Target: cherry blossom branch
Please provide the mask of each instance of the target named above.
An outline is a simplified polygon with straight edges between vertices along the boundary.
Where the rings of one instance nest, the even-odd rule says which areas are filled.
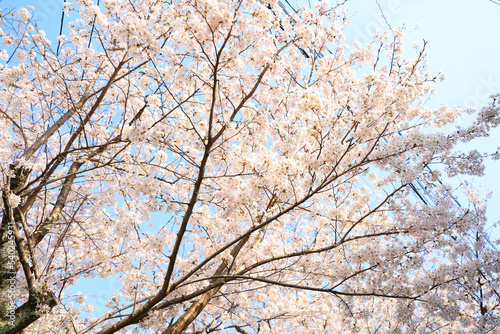
[[[419,296],[393,295],[383,293],[371,292],[346,292],[342,291],[334,290],[334,288],[324,288],[314,287],[276,281],[258,277],[243,275],[215,275],[209,278],[212,279],[223,279],[226,283],[231,281],[238,280],[248,280],[266,283],[268,284],[286,287],[301,290],[330,293],[334,295],[345,296],[369,296],[386,298],[401,299],[419,300]],[[168,332],[163,332],[163,334],[171,334]],[[365,269],[366,271],[372,267]],[[361,271],[355,274],[359,274]]]
[[[162,334],[175,334],[180,333],[187,328],[187,327],[198,315],[208,303],[213,296],[217,293],[222,285],[206,292],[201,299],[199,299],[172,325]],[[403,185],[396,190],[375,208],[359,219],[358,223],[363,220],[372,213],[376,211],[385,204],[387,200],[400,190],[405,185]],[[246,237],[241,239],[235,249],[231,254],[233,257],[233,263],[238,251],[240,250],[250,237],[250,233]],[[339,243],[330,248],[339,247],[337,246],[347,241],[345,239],[348,234],[357,224],[353,224],[353,227],[347,232]],[[228,269],[223,263],[217,270],[214,277],[217,277],[218,272]],[[381,233],[381,235],[391,234],[389,233]],[[162,308],[166,304],[161,304]],[[328,246],[327,248],[322,250],[323,251],[329,248]],[[236,250],[237,250],[235,254],[232,253]],[[365,270],[360,271],[364,272]]]
[[[99,333],[104,334],[113,333],[122,328],[134,323],[139,320],[170,291],[172,291],[170,284],[170,280],[173,273],[176,260],[187,226],[195,205],[198,199],[198,195],[203,179],[206,164],[208,160],[211,145],[213,141],[209,141],[206,146],[204,154],[201,161],[197,179],[193,191],[178,232],[177,234],[176,241],[169,257],[170,261],[162,287],[156,295],[145,303],[135,309],[128,317],[102,329]]]
[[[36,151],[68,120],[79,110],[83,108],[83,107],[90,97],[90,92],[98,78],[98,75],[96,75],[92,83],[87,86],[84,93],[82,98],[70,109],[62,116],[41,135],[30,147],[26,149],[21,157],[27,160],[31,158]],[[104,63],[102,63],[98,69],[97,74],[98,74],[102,71],[104,67]]]

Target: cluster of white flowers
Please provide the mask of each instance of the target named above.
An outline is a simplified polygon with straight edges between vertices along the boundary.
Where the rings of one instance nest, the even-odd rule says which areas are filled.
[[[161,104],[161,102],[160,97],[156,94],[152,94],[147,97],[147,102],[149,107],[153,110],[158,110]]]
[[[24,61],[26,61],[27,57],[27,52],[23,50],[18,50],[16,54],[16,56],[19,60],[23,62]]]
[[[29,9],[23,8],[22,8],[17,11],[17,14],[24,23],[28,22],[31,16],[31,15],[28,10]]]
[[[3,37],[2,41],[4,45],[9,46],[13,44],[13,40],[11,36],[7,35],[3,36]]]

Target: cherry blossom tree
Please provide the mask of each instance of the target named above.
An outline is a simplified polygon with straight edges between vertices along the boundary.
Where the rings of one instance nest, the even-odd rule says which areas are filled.
[[[349,20],[345,4],[322,2],[287,17],[275,1],[147,0],[104,0],[100,7],[90,0],[76,0],[64,8],[70,19],[68,34],[51,43],[32,17],[33,7],[3,14],[1,32],[5,49],[1,52],[0,99],[2,216],[0,234],[0,333],[198,333],[207,332],[274,333],[422,332],[446,330],[454,333],[493,330],[498,324],[498,253],[485,236],[484,201],[471,190],[469,204],[457,207],[451,188],[440,181],[441,174],[482,174],[482,152],[456,153],[454,144],[488,134],[499,121],[497,100],[483,110],[473,125],[448,133],[438,129],[453,123],[461,111],[454,108],[427,109],[424,105],[440,75],[429,74],[424,43],[414,45],[413,57],[403,50],[404,29],[375,33],[370,45],[347,45],[343,36]],[[89,317],[93,299],[70,291],[76,283],[98,277],[121,283],[100,315]],[[416,180],[425,196],[432,197],[432,204],[415,197]],[[427,168],[440,163],[443,168]]]

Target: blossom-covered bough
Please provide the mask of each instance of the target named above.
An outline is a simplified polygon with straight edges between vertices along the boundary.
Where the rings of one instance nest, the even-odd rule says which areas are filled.
[[[201,332],[284,333],[408,332],[494,330],[496,323],[498,252],[484,242],[484,204],[470,191],[470,206],[457,207],[448,188],[439,182],[439,172],[426,169],[430,164],[445,163],[447,174],[482,174],[481,153],[455,154],[453,144],[487,134],[498,122],[498,100],[482,111],[474,125],[448,134],[428,130],[453,123],[460,111],[444,107],[434,110],[423,107],[437,77],[428,73],[424,45],[417,46],[414,59],[403,58],[403,29],[394,30],[395,36],[377,31],[370,46],[345,45],[342,37],[348,23],[344,3],[330,4],[323,2],[285,18],[276,2],[240,1],[105,0],[101,9],[89,0],[79,0],[66,9],[72,19],[67,36],[59,36],[59,54],[25,8],[2,16],[3,59],[0,80],[2,223],[0,231],[0,333],[109,333],[122,332],[197,333]],[[122,283],[98,317],[87,317],[93,300],[68,291],[73,284],[94,277],[105,277]],[[433,197],[435,206],[411,199],[411,183],[417,179]]]

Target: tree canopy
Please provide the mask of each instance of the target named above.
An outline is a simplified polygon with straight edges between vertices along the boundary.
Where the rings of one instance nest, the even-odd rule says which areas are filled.
[[[343,37],[350,18],[344,3],[321,2],[286,16],[276,1],[148,0],[104,0],[100,7],[90,0],[77,0],[64,6],[69,15],[68,33],[51,42],[32,18],[33,8],[3,13],[0,82],[0,183],[2,188],[0,242],[0,333],[214,333],[263,333],[492,332],[499,328],[498,253],[485,232],[485,203],[474,189],[467,189],[468,202],[457,205],[452,189],[442,181],[442,175],[483,174],[483,152],[455,152],[455,144],[488,135],[499,123],[499,97],[495,97],[470,126],[448,131],[462,110],[444,107],[433,109],[424,106],[441,74],[429,73],[424,42],[413,46],[413,53],[403,49],[404,28],[375,32],[369,45],[348,45]],[[93,300],[70,290],[76,283],[99,277],[120,282],[120,286],[95,318],[89,316]]]

